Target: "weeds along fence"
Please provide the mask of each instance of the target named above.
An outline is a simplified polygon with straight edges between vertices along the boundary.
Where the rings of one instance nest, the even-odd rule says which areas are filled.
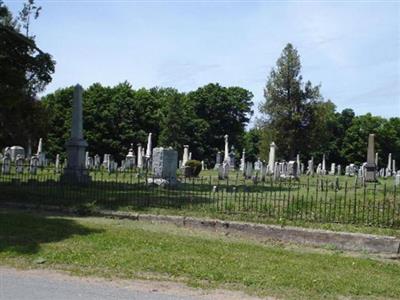
[[[332,176],[318,177],[303,177],[299,180],[274,180],[270,177],[258,182],[244,179],[239,173],[233,174],[227,180],[220,180],[215,176],[192,178],[177,177],[179,182],[176,186],[159,186],[151,183],[153,179],[152,175],[133,171],[127,172],[108,173],[102,171],[90,172],[91,181],[84,184],[74,184],[60,180],[61,175],[52,168],[37,169],[37,174],[32,174],[26,169],[18,174],[12,169],[9,174],[0,174],[0,202],[11,202],[74,207],[93,207],[105,209],[138,210],[153,208],[175,209],[190,212],[238,214],[260,218],[298,221],[361,224],[375,226],[400,228],[400,215],[399,190],[390,178],[377,183],[359,184],[353,179],[345,177],[336,178]]]

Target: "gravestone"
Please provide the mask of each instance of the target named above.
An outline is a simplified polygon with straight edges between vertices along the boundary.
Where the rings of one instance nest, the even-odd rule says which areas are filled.
[[[216,163],[214,167],[215,170],[219,170],[219,166],[221,165],[221,153],[219,150],[216,155]]]
[[[364,167],[363,174],[364,180],[367,182],[375,182],[376,180],[376,167],[375,160],[374,139],[374,134],[369,134],[368,141],[367,158],[367,162]]]
[[[223,162],[230,164],[229,163],[229,147],[228,140],[228,136],[227,133],[224,137],[225,142],[224,153],[224,158]]]
[[[9,148],[10,158],[12,162],[16,161],[18,155],[19,156],[22,158],[25,158],[25,151],[23,147],[19,146],[13,146]]]
[[[94,167],[96,170],[99,169],[101,164],[100,157],[97,153],[94,157]]]
[[[152,169],[154,181],[152,177],[152,182],[158,185],[175,185],[177,182],[176,175],[178,159],[178,154],[176,150],[169,148],[158,147],[153,149],[152,158]]]
[[[254,170],[256,171],[260,171],[262,163],[259,157],[256,162],[254,164]]]
[[[10,174],[11,168],[11,160],[8,154],[8,153],[3,157],[2,162],[2,170],[1,168],[2,174]]]
[[[296,161],[289,161],[287,164],[287,171],[285,177],[288,178],[298,178],[298,166]]]
[[[29,170],[30,174],[35,175],[37,174],[37,170],[39,165],[39,158],[35,155],[31,157],[30,161],[30,165]]]
[[[232,144],[231,151],[229,154],[229,166],[232,171],[233,169],[234,171],[236,162],[235,153],[235,149],[233,145]]]
[[[55,172],[58,173],[59,173],[60,169],[60,155],[58,154],[56,155],[55,164]]]
[[[188,145],[184,145],[183,155],[181,165],[182,168],[186,166],[186,163],[189,159],[189,147]]]
[[[88,145],[83,136],[83,120],[82,97],[83,89],[80,85],[76,85],[74,91],[72,113],[71,138],[67,141],[66,145],[67,151],[68,163],[61,178],[62,181],[74,183],[88,183],[91,179],[85,165],[85,150]]]
[[[240,171],[244,172],[245,170],[245,149],[243,149],[242,156],[240,163]]]
[[[139,142],[137,145],[138,149],[137,156],[137,167],[140,169],[144,168],[143,167],[143,159],[142,150],[143,152],[142,146]]]
[[[245,174],[245,178],[250,179],[252,178],[253,172],[253,166],[252,162],[248,162],[246,163]]]
[[[134,153],[133,146],[133,144],[131,144],[131,146],[128,152],[128,153],[125,158],[124,169],[130,170],[134,168],[135,167],[136,157]]]
[[[335,163],[331,163],[331,168],[329,174],[330,175],[335,175],[336,167]]]
[[[24,160],[21,156],[17,155],[17,157],[15,161],[16,171],[17,174],[19,174],[23,173],[24,167]]]
[[[308,159],[308,164],[307,168],[306,175],[311,176],[315,175],[314,174],[314,165],[313,158],[312,157],[309,161]]]
[[[272,174],[274,173],[275,159],[276,145],[273,141],[270,145],[270,150],[269,155],[268,166],[271,168],[268,170],[268,174]]]

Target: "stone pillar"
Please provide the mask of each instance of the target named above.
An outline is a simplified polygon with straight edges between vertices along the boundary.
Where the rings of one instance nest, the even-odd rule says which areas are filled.
[[[146,150],[146,154],[145,155],[147,159],[150,159],[152,152],[152,133],[149,133],[148,138],[147,146]]]
[[[241,161],[240,166],[240,171],[244,171],[245,169],[245,149],[243,149]]]
[[[374,139],[374,134],[369,134],[368,141],[367,158],[367,162],[365,166],[365,174],[363,174],[364,178],[366,182],[372,182],[376,181],[376,167],[375,160]]]
[[[83,136],[83,125],[82,102],[82,96],[83,90],[80,85],[76,85],[74,91],[72,113],[72,117],[71,138],[67,141],[65,145],[67,149],[67,165],[61,178],[62,181],[66,181],[76,183],[85,183],[90,181],[90,177],[86,168],[85,163],[85,150],[88,145]]]
[[[229,150],[228,139],[228,135],[225,135],[224,137],[225,141],[224,156],[224,162],[228,162],[229,164]]]
[[[138,148],[137,167],[140,169],[144,168],[143,167],[143,161],[142,150],[142,146],[139,142],[138,144]]]
[[[275,158],[276,145],[273,141],[270,145],[269,159],[268,164],[269,168],[268,172],[271,174],[275,173],[274,172]]]
[[[300,154],[297,154],[296,158],[297,168],[297,173],[296,175],[297,177],[300,176],[300,164],[301,166],[300,161]]]

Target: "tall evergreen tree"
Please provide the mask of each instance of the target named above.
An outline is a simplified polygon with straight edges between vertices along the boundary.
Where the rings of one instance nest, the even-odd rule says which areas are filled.
[[[319,86],[313,86],[309,80],[304,84],[302,79],[300,57],[296,49],[289,42],[283,50],[281,55],[277,62],[276,67],[270,73],[264,92],[265,102],[261,107],[261,112],[265,114],[264,123],[264,128],[275,142],[279,149],[279,156],[286,159],[293,159],[298,152],[306,152],[309,141],[308,134],[311,128],[313,121],[314,104],[321,100]]]

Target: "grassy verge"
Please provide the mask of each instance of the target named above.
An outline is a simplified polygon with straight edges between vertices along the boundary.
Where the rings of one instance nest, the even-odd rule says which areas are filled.
[[[260,296],[269,295],[292,299],[311,299],[349,297],[362,299],[369,298],[400,298],[400,263],[381,261],[365,257],[353,257],[334,251],[312,252],[301,249],[287,249],[280,245],[265,244],[201,232],[193,232],[186,229],[124,220],[112,220],[97,218],[86,218],[54,217],[7,212],[0,214],[0,262],[5,265],[27,268],[33,267],[63,270],[79,275],[94,275],[109,278],[146,278],[182,281],[190,285],[209,288],[220,287],[243,290]]]

